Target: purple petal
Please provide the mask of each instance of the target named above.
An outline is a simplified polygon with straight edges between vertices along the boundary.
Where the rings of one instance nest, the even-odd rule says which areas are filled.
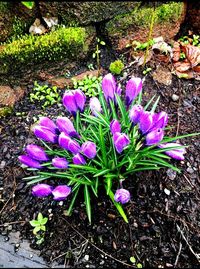
[[[84,93],[79,89],[75,90],[74,91],[74,96],[77,107],[81,110],[79,111],[83,112],[84,110],[85,103],[86,101],[86,97]]]
[[[176,148],[178,149],[166,150],[165,152],[167,155],[177,160],[182,160],[186,159],[184,157],[184,155],[186,152],[185,148]],[[175,143],[164,143],[166,144],[162,144],[158,145],[158,147],[163,148],[174,147],[178,146],[182,146],[181,144]]]
[[[54,196],[54,200],[60,201],[66,199],[66,198],[71,192],[71,187],[70,187],[66,185],[60,185],[55,188],[54,189],[52,192],[53,196]]]
[[[34,196],[41,197],[45,197],[51,194],[53,189],[53,187],[47,184],[39,184],[35,185],[32,189],[32,193]]]
[[[61,148],[63,148],[67,150],[69,149],[68,145],[71,139],[68,135],[63,132],[59,135],[58,142]]]
[[[114,94],[116,90],[116,82],[114,76],[110,73],[106,75],[105,75],[102,81],[102,88],[104,95],[105,98],[108,103],[109,99],[114,100]]]
[[[73,124],[70,119],[69,119],[66,117],[58,117],[56,123],[60,132],[63,132],[69,135],[70,136],[72,136],[79,137],[79,136],[75,129]]]
[[[130,142],[130,141],[127,135],[123,133],[116,132],[115,134],[114,132],[113,138],[114,144],[116,149],[118,153],[121,153],[124,149]]]
[[[135,77],[133,78],[132,78],[127,82],[126,87],[126,103],[128,107],[137,96],[142,89],[142,82],[141,78]]]
[[[122,189],[118,189],[115,194],[114,196],[114,200],[117,202],[121,202],[119,203],[124,204],[130,201],[130,192],[128,190],[121,188]]]
[[[19,161],[23,164],[27,166],[32,168],[36,168],[38,169],[42,168],[41,164],[36,160],[32,159],[30,156],[26,155],[22,155],[18,157]]]
[[[79,143],[74,140],[70,139],[68,145],[68,149],[72,154],[76,154],[80,152],[79,151],[81,150],[80,144],[79,146]]]
[[[81,149],[83,153],[87,158],[92,159],[96,156],[96,147],[95,143],[88,141],[84,143],[83,143],[81,147]]]
[[[167,126],[168,120],[168,114],[165,112],[163,111],[159,113],[154,113],[153,116],[153,121],[151,129],[152,130],[156,128],[163,128],[161,129],[165,128],[166,124]]]
[[[141,114],[144,112],[143,107],[140,105],[135,105],[130,109],[129,116],[129,117],[132,123],[133,122],[135,124],[137,124],[139,122]]]
[[[42,161],[46,161],[49,160],[49,159],[43,148],[37,145],[31,144],[30,144],[26,146],[26,151],[28,155],[32,158],[36,160]]]
[[[101,105],[97,97],[93,97],[89,99],[91,100],[90,101],[89,105],[93,115],[98,116],[97,112],[99,112],[99,114],[102,110]]]
[[[63,104],[68,111],[73,114],[77,114],[76,113],[78,109],[75,99],[74,95],[72,91],[66,91],[63,97]]]
[[[58,157],[56,157],[52,159],[52,165],[55,167],[60,169],[64,169],[68,168],[68,161],[64,158]]]
[[[150,129],[152,125],[153,121],[152,113],[145,111],[141,113],[139,119],[139,127],[143,134],[147,133]]]
[[[72,159],[74,164],[79,165],[85,165],[86,163],[86,162],[83,156],[79,153],[78,153],[75,155],[74,156]]]
[[[156,129],[155,129],[147,134],[146,137],[146,145],[150,146],[151,145],[157,144],[158,143],[163,139],[164,135],[164,131],[160,128]]]
[[[116,120],[112,120],[110,124],[110,130],[113,135],[115,132],[121,132],[121,127],[120,123]]]
[[[55,135],[57,132],[57,127],[55,123],[52,121],[54,120],[52,120],[47,117],[40,117],[38,124],[41,126],[43,126],[47,128],[52,131]]]
[[[57,143],[57,135],[51,131],[50,130],[49,128],[43,126],[39,126],[39,125],[34,128],[34,133],[36,137],[45,141],[53,143]]]

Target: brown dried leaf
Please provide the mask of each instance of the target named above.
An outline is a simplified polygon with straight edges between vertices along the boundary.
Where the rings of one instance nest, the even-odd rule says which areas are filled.
[[[178,61],[180,57],[180,51],[181,53],[180,49],[180,45],[179,42],[174,42],[173,48],[172,52],[173,50],[173,56],[172,60],[175,62],[177,62]]]
[[[180,62],[181,61],[174,63],[174,68],[175,66],[176,71],[180,72],[184,72],[190,69],[191,67],[190,62],[189,64],[188,60],[184,60],[186,61]]]
[[[199,63],[200,65],[200,48],[189,44],[185,45],[181,45],[181,48],[184,53],[185,53],[186,57],[190,63],[191,64],[191,68],[192,68],[198,65]]]
[[[200,73],[200,65],[196,66],[192,69],[196,72],[199,73]]]

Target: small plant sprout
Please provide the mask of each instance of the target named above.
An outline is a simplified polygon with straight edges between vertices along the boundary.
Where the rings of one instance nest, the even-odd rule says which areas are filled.
[[[82,90],[85,94],[86,96],[93,97],[98,95],[98,90],[100,82],[101,84],[102,78],[101,76],[98,77],[90,75],[89,76],[85,76],[82,80],[78,80],[72,79],[73,83],[73,85],[74,89],[78,89]]]
[[[139,171],[152,170],[158,170],[162,168],[170,168],[180,173],[178,168],[170,163],[171,158],[179,161],[184,160],[187,148],[176,141],[189,136],[199,135],[200,133],[190,134],[172,137],[168,137],[165,132],[168,122],[168,114],[164,111],[156,111],[160,97],[153,96],[146,104],[142,105],[142,79],[138,77],[130,77],[123,89],[117,82],[114,76],[110,73],[103,77],[102,82],[98,89],[98,98],[93,96],[87,103],[85,93],[78,89],[65,92],[62,99],[68,117],[57,117],[55,121],[43,116],[34,128],[34,134],[44,146],[40,147],[34,144],[25,146],[26,154],[19,156],[19,161],[34,171],[36,175],[25,178],[28,184],[34,184],[32,192],[36,199],[51,196],[56,201],[69,199],[69,205],[64,215],[71,215],[77,196],[82,194],[85,204],[86,211],[90,224],[92,219],[92,200],[94,196],[98,197],[99,189],[104,190],[124,220],[128,222],[123,206],[132,200],[130,191],[123,186],[130,180],[134,184],[131,176]],[[51,185],[43,184],[42,180],[55,179],[55,183]],[[58,180],[63,180],[63,185],[57,185]]]
[[[113,62],[110,64],[109,70],[110,70],[112,74],[120,75],[123,69],[124,69],[124,65],[122,61],[121,60],[117,60]]]
[[[136,268],[143,268],[143,265],[142,264],[137,262],[135,257],[133,255],[131,258],[130,256],[130,261],[134,266],[135,264]]]
[[[149,72],[153,69],[149,67],[147,68],[144,70],[143,71],[144,76],[145,75],[149,73]]]
[[[32,227],[34,227],[33,232],[33,233],[36,238],[36,243],[39,245],[43,243],[44,241],[45,234],[46,230],[46,226],[45,226],[48,220],[48,218],[47,217],[43,217],[42,213],[39,212],[37,218],[38,219],[32,220],[29,222]]]
[[[96,45],[96,49],[95,51],[92,55],[92,56],[95,60],[96,57],[98,72],[98,77],[100,73],[100,55],[101,51],[100,49],[100,45],[105,46],[106,44],[106,43],[98,38],[96,38],[96,43],[97,41]]]

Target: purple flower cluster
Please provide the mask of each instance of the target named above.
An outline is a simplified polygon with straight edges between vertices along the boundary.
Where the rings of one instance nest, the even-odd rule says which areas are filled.
[[[32,189],[32,194],[37,197],[42,197],[40,198],[46,197],[52,194],[54,197],[53,199],[58,201],[65,200],[67,197],[71,192],[71,187],[70,187],[66,185],[60,185],[54,188],[51,186],[47,184],[36,184]]]
[[[124,149],[130,142],[130,140],[128,136],[124,133],[121,133],[121,127],[120,123],[116,120],[112,120],[112,122],[110,124],[110,130],[113,136],[113,141],[116,149],[118,153],[121,153]]]

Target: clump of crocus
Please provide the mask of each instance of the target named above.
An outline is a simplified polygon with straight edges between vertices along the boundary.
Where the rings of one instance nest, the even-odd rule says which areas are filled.
[[[38,124],[34,129],[34,133],[39,142],[42,146],[34,144],[27,145],[25,149],[26,154],[19,156],[20,162],[35,171],[36,175],[26,178],[29,182],[29,184],[55,178],[55,186],[58,179],[63,181],[63,185],[53,187],[47,184],[40,183],[33,186],[32,190],[33,196],[40,197],[52,196],[55,201],[64,200],[71,194],[69,208],[66,214],[70,215],[75,201],[78,194],[83,190],[83,195],[87,214],[90,222],[92,217],[91,211],[93,195],[98,196],[99,189],[103,187],[113,203],[125,221],[128,222],[128,220],[122,206],[130,201],[131,194],[129,190],[122,187],[121,180],[130,180],[133,185],[132,174],[145,170],[157,170],[164,167],[169,167],[180,173],[178,168],[169,163],[170,157],[177,160],[184,160],[185,147],[175,141],[183,137],[167,137],[165,131],[168,121],[168,114],[164,111],[157,111],[158,99],[153,102],[155,96],[150,100],[146,106],[142,106],[142,80],[137,77],[130,77],[127,82],[124,88],[119,85],[112,74],[107,74],[102,81],[102,87],[99,86],[98,98],[96,97],[91,98],[86,107],[86,98],[84,94],[81,90],[67,90],[63,96],[63,104],[66,109],[66,116],[60,116],[56,119],[52,119],[45,117],[40,118]]]

